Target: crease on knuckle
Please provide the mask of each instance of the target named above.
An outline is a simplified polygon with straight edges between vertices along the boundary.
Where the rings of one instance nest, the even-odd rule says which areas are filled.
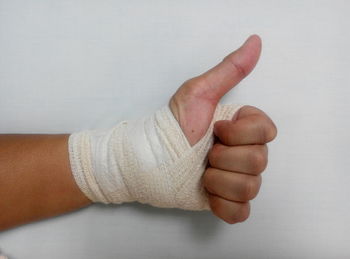
[[[236,223],[243,222],[249,218],[250,211],[249,204],[247,203],[241,203],[240,206],[238,210],[237,210],[228,217],[225,221],[230,224],[234,224]]]
[[[214,175],[212,169],[210,168],[208,168],[204,174],[203,177],[203,185],[208,192],[213,193],[212,187],[213,179]]]
[[[263,148],[261,147],[256,148],[250,152],[249,160],[251,171],[252,173],[257,174],[263,172],[267,165],[267,155]]]
[[[220,138],[223,143],[228,145],[234,142],[233,136],[234,134],[233,128],[231,127],[226,128],[228,129],[223,128],[223,125],[221,125],[221,134]]]
[[[258,126],[258,138],[257,142],[260,144],[263,144],[267,142],[267,139],[268,129],[266,125],[265,121],[262,120],[262,118],[260,118]]]
[[[271,121],[270,121],[269,125],[267,127],[266,132],[267,130],[266,137],[266,141],[269,142],[276,138],[277,134],[277,128],[275,124]]]
[[[258,129],[259,133],[259,142],[262,144],[267,143],[271,141],[276,137],[277,133],[277,128],[273,122],[269,119],[264,116],[259,116],[259,124]]]
[[[247,201],[251,199],[254,195],[254,191],[255,185],[252,180],[246,180],[242,188],[241,199],[243,201]]]
[[[250,213],[250,208],[248,203],[244,203],[246,204],[242,204],[242,205],[239,211],[238,210],[238,215],[237,220],[238,222],[242,222],[246,221],[249,217]]]
[[[208,155],[208,160],[211,166],[217,166],[221,151],[221,148],[219,144],[214,144]]]
[[[247,76],[248,73],[244,67],[240,64],[236,62],[231,58],[226,58],[227,62],[232,65],[233,69],[238,73],[239,77],[243,78]]]

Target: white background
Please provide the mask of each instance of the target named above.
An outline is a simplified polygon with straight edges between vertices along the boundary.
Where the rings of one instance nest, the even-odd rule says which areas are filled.
[[[260,107],[274,120],[279,130],[278,138],[269,146],[269,165],[265,173],[260,195],[252,202],[251,216],[244,224],[228,225],[207,212],[190,212],[173,209],[160,209],[137,204],[114,206],[97,205],[66,215],[20,227],[0,233],[0,249],[14,259],[105,258],[350,258],[350,187],[350,135],[350,85],[349,74],[350,64],[349,1],[237,1],[202,1],[70,0],[0,0],[0,133],[60,133],[111,125],[119,120],[145,115],[167,103],[168,99],[182,82],[207,70],[240,45],[250,34],[257,33],[263,38],[263,51],[260,62],[253,73],[228,95],[223,101],[244,103]]]

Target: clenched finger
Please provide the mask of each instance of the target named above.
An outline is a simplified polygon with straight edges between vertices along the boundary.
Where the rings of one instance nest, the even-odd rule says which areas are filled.
[[[262,173],[265,169],[267,165],[268,159],[268,150],[267,145],[251,145],[229,146],[223,145],[220,143],[216,143],[212,148],[208,154],[209,162],[211,166],[219,169],[255,175]]]
[[[237,173],[221,170],[214,168],[208,168],[205,173],[203,177],[203,184],[205,188],[209,193],[214,194],[223,198],[227,200],[233,201],[244,202],[251,200],[256,197],[259,191],[261,184],[261,176],[259,175],[257,176]]]
[[[271,141],[276,137],[277,133],[277,129],[275,125],[269,117],[265,113],[258,109],[254,107],[250,106],[244,106],[239,110],[235,121],[229,120],[221,120],[216,122],[214,126],[214,133],[224,145],[240,145],[259,144],[263,144],[267,143]]]
[[[208,196],[210,207],[213,213],[218,217],[222,219],[226,222],[230,224],[232,224],[245,221],[249,216],[250,212],[250,206],[248,202],[244,203],[229,201],[212,194],[208,194]]]

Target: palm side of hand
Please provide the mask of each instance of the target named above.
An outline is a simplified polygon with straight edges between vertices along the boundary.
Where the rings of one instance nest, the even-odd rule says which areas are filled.
[[[222,96],[223,96],[236,85],[253,70],[259,58],[261,50],[261,40],[257,35],[253,35],[238,49],[224,58],[222,62],[201,75],[188,80],[177,90],[170,100],[169,105],[174,115],[178,121],[190,144],[193,145],[201,139],[207,130],[211,121],[216,107]]]

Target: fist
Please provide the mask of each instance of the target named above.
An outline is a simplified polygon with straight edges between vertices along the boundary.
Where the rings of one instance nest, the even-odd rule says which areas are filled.
[[[214,133],[217,139],[208,155],[209,161],[209,166],[206,170],[203,176],[203,184],[207,192],[211,209],[214,214],[229,224],[245,221],[249,217],[250,211],[250,206],[249,201],[253,199],[257,196],[262,181],[261,174],[266,169],[268,158],[268,149],[266,144],[274,139],[278,133],[275,125],[269,117],[262,111],[252,106],[244,106],[237,112],[232,120],[221,121],[217,121],[214,126]]]

